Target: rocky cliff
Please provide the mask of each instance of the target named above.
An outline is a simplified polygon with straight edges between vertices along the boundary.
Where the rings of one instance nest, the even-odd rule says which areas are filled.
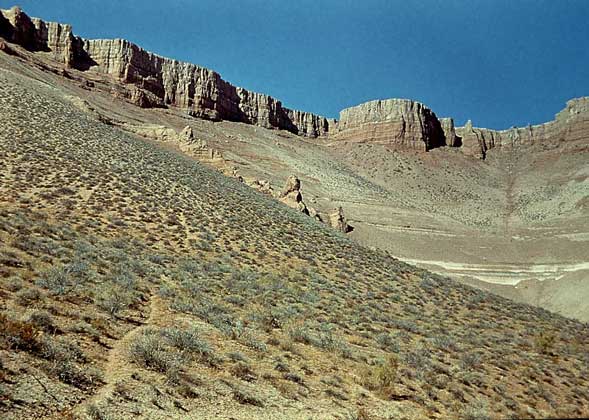
[[[506,148],[524,145],[542,144],[547,147],[556,147],[561,144],[572,144],[579,140],[586,140],[589,136],[589,97],[575,98],[568,101],[565,109],[558,113],[553,121],[538,125],[531,125],[521,128],[515,127],[505,130],[495,130],[473,127],[472,122],[468,121],[464,127],[457,128],[456,132],[462,145],[462,149],[464,153],[484,159],[488,150],[495,148]]]
[[[284,129],[299,135],[313,138],[329,136],[330,140],[378,143],[393,147],[424,151],[443,146],[458,147],[466,154],[484,159],[489,149],[541,143],[548,146],[556,146],[562,143],[567,144],[586,137],[589,132],[589,98],[574,99],[568,102],[566,108],[556,116],[555,120],[544,124],[505,130],[493,130],[475,127],[469,122],[463,127],[455,128],[452,118],[438,118],[434,112],[420,102],[404,99],[377,100],[342,110],[338,121],[309,113],[285,108],[280,101],[268,95],[253,92],[229,84],[216,72],[196,65],[165,58],[149,52],[126,40],[87,40],[73,35],[71,26],[28,17],[21,9],[15,7],[9,10],[0,10],[0,38],[41,55],[63,67],[108,78],[116,86],[115,91],[131,102],[142,107],[173,107],[199,118],[236,121],[268,128]],[[8,53],[15,52],[0,39],[0,49]]]
[[[2,10],[0,20],[0,36],[31,51],[45,52],[53,60],[73,69],[96,72],[108,75],[125,85],[124,95],[131,101],[142,107],[177,107],[196,117],[218,120],[227,120],[257,125],[268,128],[284,129],[303,136],[316,137],[324,135],[329,131],[329,122],[326,118],[309,113],[285,108],[277,99],[234,86],[222,79],[218,73],[196,65],[165,58],[151,53],[126,40],[86,40],[73,35],[71,26],[29,18],[21,9],[15,7],[9,10]]]
[[[404,99],[389,99],[372,101],[353,107],[345,109],[340,113],[340,118],[333,136],[334,140],[380,143],[399,147],[425,151],[438,147],[446,145],[445,135],[440,122],[434,113],[421,103]]]

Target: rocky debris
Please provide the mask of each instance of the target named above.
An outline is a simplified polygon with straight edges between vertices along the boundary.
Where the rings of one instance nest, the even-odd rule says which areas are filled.
[[[246,181],[246,184],[251,187],[261,192],[262,193],[273,197],[274,195],[274,191],[269,180],[263,180],[255,179],[251,181]]]
[[[180,133],[174,129],[163,125],[143,124],[131,124],[109,120],[110,125],[117,126],[123,130],[151,140],[173,143],[182,151],[202,161],[211,162],[225,162],[222,153],[218,150],[208,146],[207,142],[194,136],[194,132],[190,126],[186,126]],[[88,112],[96,113],[96,111],[88,105]],[[82,108],[84,104],[87,105],[87,101],[81,101],[80,107]],[[73,101],[75,103],[80,101]]]
[[[165,58],[146,51],[133,43],[122,39],[106,40],[87,40],[73,35],[71,26],[29,18],[19,7],[0,12],[0,34],[10,42],[18,44],[31,51],[45,51],[55,62],[80,70],[87,70],[108,75],[124,85],[125,98],[143,108],[158,107],[176,107],[184,110],[192,116],[214,120],[226,120],[247,123],[264,127],[284,129],[303,136],[315,137],[327,134],[330,122],[326,118],[309,113],[287,109],[275,98],[234,86],[223,80],[218,73],[196,65]]]
[[[290,207],[294,208],[318,221],[323,223],[343,233],[347,233],[352,231],[353,227],[348,224],[343,211],[342,207],[338,207],[331,212],[324,214],[319,213],[315,208],[308,206],[303,200],[301,192],[301,182],[296,176],[292,175],[287,179],[285,186],[277,199]]]
[[[172,128],[166,126],[160,125],[141,124],[137,125],[131,124],[123,124],[119,127],[126,131],[131,132],[140,136],[146,138],[153,140],[165,142],[175,142],[180,143],[180,137],[177,131]]]
[[[184,152],[198,158],[200,160],[209,161],[224,160],[222,153],[218,150],[209,146],[205,140],[195,137],[192,129],[190,126],[186,126],[180,133],[178,136],[178,141],[180,149]]]
[[[425,151],[446,145],[444,133],[440,123],[435,114],[421,103],[404,99],[389,99],[368,102],[357,106],[345,109],[340,112],[340,118],[333,139],[337,141],[348,141],[378,143],[403,148]]]
[[[279,196],[279,200],[290,207],[294,208],[307,215],[309,215],[309,211],[306,205],[303,201],[301,191],[300,192],[301,185],[300,180],[296,176],[292,175],[287,179],[285,186]]]

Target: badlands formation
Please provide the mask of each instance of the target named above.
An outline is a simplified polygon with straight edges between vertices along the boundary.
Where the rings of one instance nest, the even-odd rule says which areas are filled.
[[[290,175],[300,179],[305,200],[303,212],[331,213],[322,219],[337,222],[340,207],[353,228],[350,235],[361,243],[389,251],[401,259],[506,296],[588,321],[589,232],[587,226],[589,210],[589,98],[571,99],[550,123],[500,130],[475,127],[469,120],[464,127],[456,127],[452,118],[440,118],[422,103],[405,99],[376,100],[343,110],[337,120],[287,108],[277,99],[231,85],[213,71],[194,65],[160,57],[124,40],[87,40],[73,35],[71,26],[28,17],[18,8],[2,11],[0,35],[9,42],[23,47],[35,65],[70,82],[75,100],[100,120],[146,138],[165,142],[275,197]],[[5,42],[1,48],[8,54],[20,54]],[[112,95],[121,100],[117,110],[110,106]]]

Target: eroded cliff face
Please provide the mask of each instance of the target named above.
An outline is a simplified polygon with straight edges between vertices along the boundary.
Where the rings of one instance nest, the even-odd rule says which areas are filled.
[[[218,120],[226,120],[258,125],[263,127],[284,129],[303,136],[316,137],[326,135],[329,129],[329,122],[326,118],[309,113],[285,108],[280,101],[267,95],[253,92],[234,86],[223,80],[217,72],[195,65],[165,58],[149,52],[126,40],[86,40],[73,35],[71,26],[29,18],[23,11],[16,7],[9,10],[1,10],[0,35],[9,41],[20,45],[29,50],[47,53],[51,59],[68,67],[84,71],[88,70],[108,75],[124,85],[124,97],[142,107],[177,107],[196,117]]]
[[[506,148],[537,144],[541,144],[547,147],[557,147],[561,144],[567,145],[582,140],[586,141],[589,137],[589,97],[575,98],[568,101],[566,107],[556,115],[555,120],[543,124],[524,127],[515,127],[505,130],[495,130],[473,127],[472,122],[468,121],[464,127],[457,128],[456,132],[462,144],[463,153],[485,159],[488,150],[495,148]]]
[[[431,110],[419,102],[403,99],[389,99],[372,101],[353,107],[345,109],[340,112],[340,118],[333,136],[333,140],[345,141],[369,142],[390,145],[398,147],[425,151],[438,147],[446,145],[444,132],[439,120]]]
[[[44,21],[28,17],[18,6],[8,10],[0,10],[0,37],[33,52],[41,54],[64,68],[104,76],[113,83],[116,94],[141,107],[175,107],[195,117],[216,120],[226,120],[256,125],[267,128],[283,129],[302,136],[314,138],[329,138],[335,145],[339,141],[370,142],[397,148],[426,151],[443,146],[457,147],[466,154],[484,159],[489,149],[523,146],[541,143],[548,147],[571,143],[589,137],[589,98],[573,99],[567,103],[567,107],[556,116],[555,120],[544,124],[506,130],[495,130],[473,127],[470,122],[463,127],[455,128],[452,118],[438,118],[432,110],[418,102],[405,99],[376,100],[342,110],[338,121],[313,114],[286,108],[275,98],[234,86],[222,79],[218,73],[196,65],[165,58],[149,52],[130,42],[122,39],[102,40],[88,40],[75,36],[70,25]],[[15,53],[2,41],[0,50],[10,53]]]
[[[462,145],[461,140],[456,133],[454,122],[453,118],[440,118],[439,120],[444,134],[445,140],[446,145],[450,147],[459,147]]]

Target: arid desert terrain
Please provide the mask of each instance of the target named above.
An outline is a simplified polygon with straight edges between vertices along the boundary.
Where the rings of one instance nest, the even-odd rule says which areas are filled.
[[[589,413],[589,123],[589,98],[573,98],[547,124],[497,131],[473,126],[455,127],[451,116],[438,116],[424,104],[408,99],[376,100],[343,110],[337,120],[283,107],[279,100],[231,85],[212,70],[154,55],[125,40],[87,40],[75,36],[70,26],[31,18],[16,7],[0,14],[0,417],[19,419],[42,418],[396,419],[447,418],[482,419],[587,417]]]

